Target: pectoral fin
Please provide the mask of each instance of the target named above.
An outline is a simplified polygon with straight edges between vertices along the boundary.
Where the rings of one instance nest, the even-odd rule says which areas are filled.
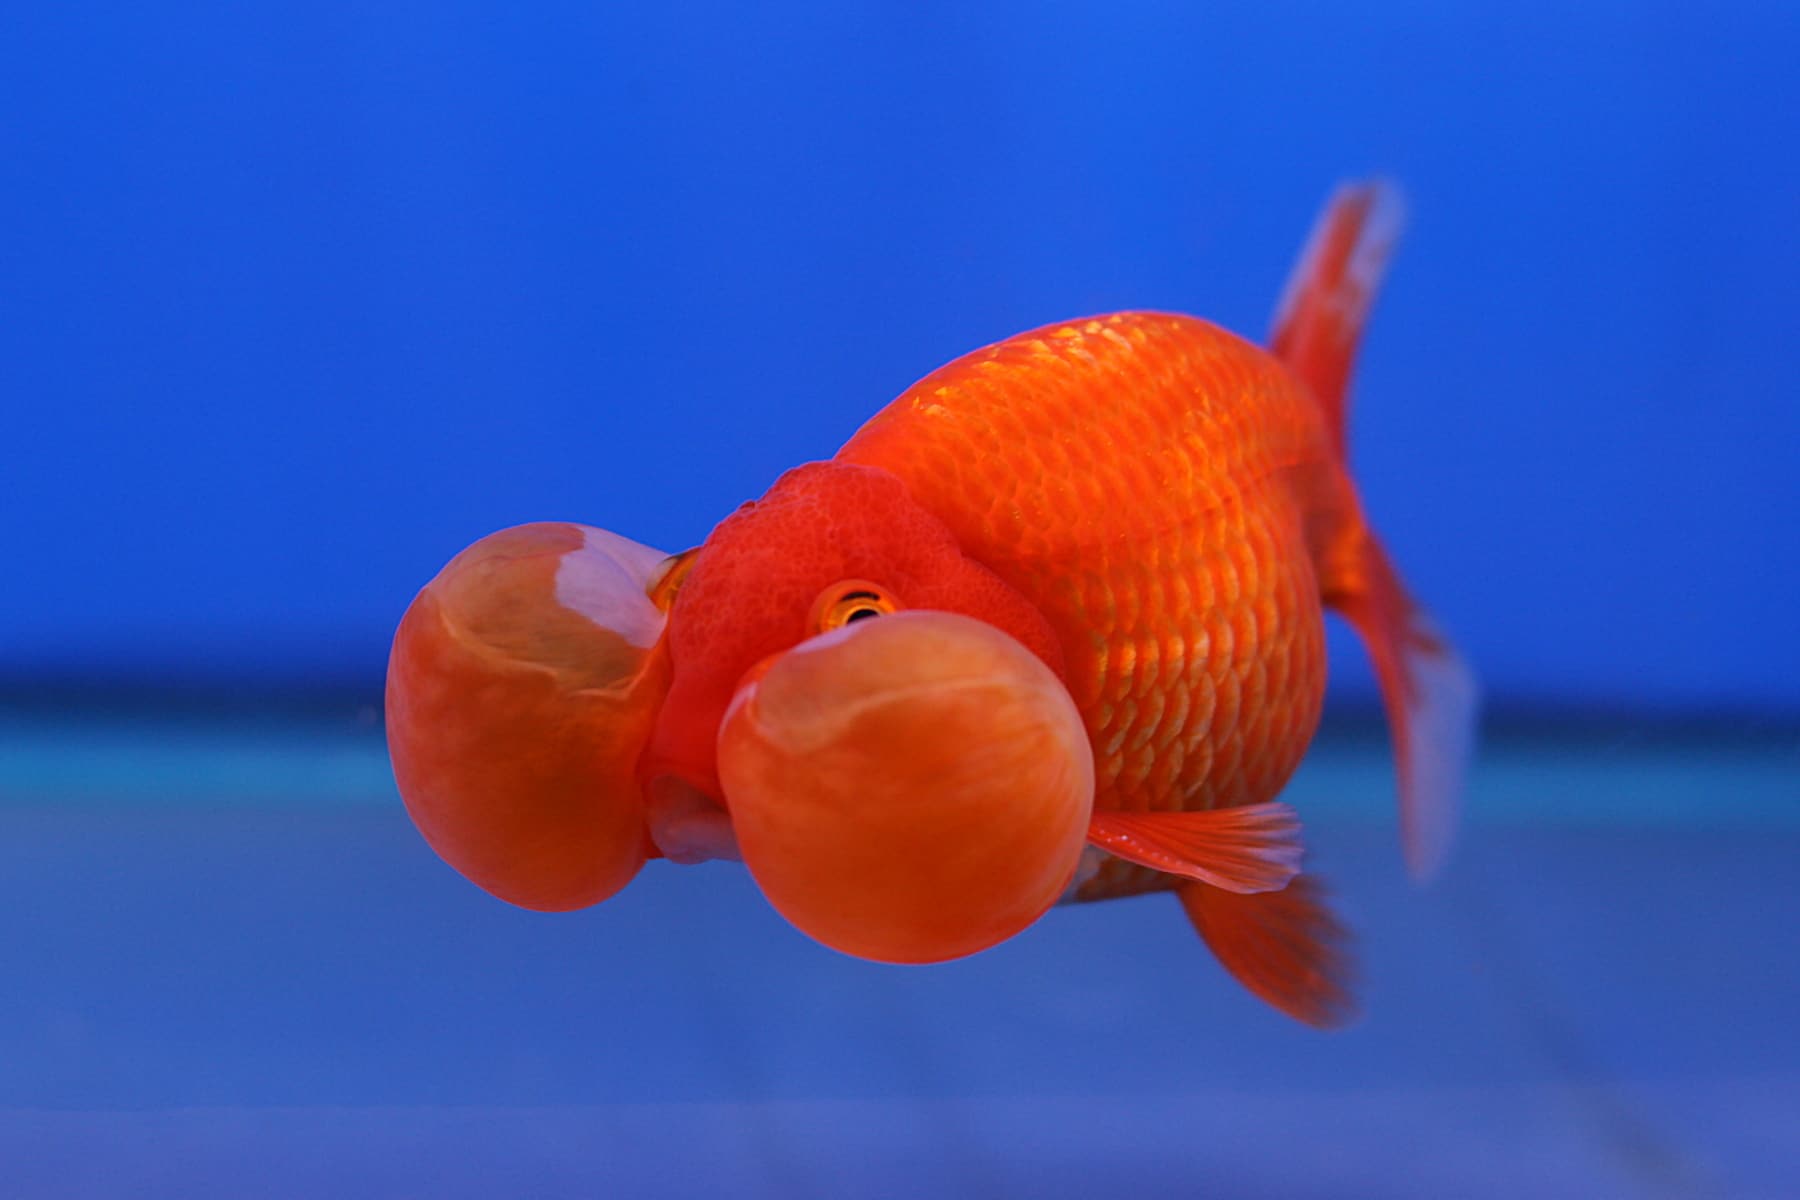
[[[1095,811],[1089,824],[1088,842],[1120,858],[1164,872],[1190,878],[1234,894],[1278,891],[1299,873],[1302,854],[1301,827],[1293,808],[1280,802],[1259,804],[1190,812],[1147,812]]]

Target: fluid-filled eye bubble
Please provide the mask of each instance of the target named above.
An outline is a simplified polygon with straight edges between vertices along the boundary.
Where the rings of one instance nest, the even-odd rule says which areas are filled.
[[[1091,747],[1074,703],[1054,673],[1018,642],[983,622],[947,613],[912,611],[854,623],[812,639],[754,671],[740,687],[720,732],[718,762],[725,798],[745,863],[771,903],[799,929],[828,946],[859,957],[898,963],[939,962],[984,950],[1029,926],[1061,895],[1077,867],[1092,809],[1094,782]]]
[[[603,530],[561,522],[516,526],[485,537],[459,554],[416,597],[399,626],[390,658],[387,689],[387,736],[397,784],[411,816],[434,850],[470,880],[508,902],[538,910],[566,910],[593,904],[617,892],[637,873],[650,849],[635,766],[668,685],[668,668],[658,640],[666,618],[645,594],[663,554]]]

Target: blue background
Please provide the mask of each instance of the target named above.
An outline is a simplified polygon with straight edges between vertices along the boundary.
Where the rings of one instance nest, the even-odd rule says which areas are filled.
[[[1408,188],[1413,218],[1359,374],[1355,459],[1375,516],[1413,581],[1465,644],[1502,701],[1792,709],[1800,703],[1800,405],[1795,405],[1800,9],[1791,4],[1331,4],[353,5],[329,0],[301,5],[14,5],[0,33],[0,395],[6,451],[0,481],[0,676],[377,684],[391,627],[414,590],[460,547],[491,529],[529,519],[579,519],[677,550],[791,464],[824,456],[909,381],[964,350],[1053,319],[1129,306],[1190,310],[1257,336],[1316,208],[1338,178],[1379,169]],[[1343,654],[1351,694],[1368,682],[1359,654]]]
[[[1800,903],[1800,416],[1793,360],[1800,340],[1800,5],[1619,3],[875,4],[315,3],[5,6],[0,26],[0,1196],[39,1200],[101,1196],[695,1196],[1792,1197],[1800,1171],[1800,960],[1789,945]],[[617,898],[573,915],[528,914],[483,894],[430,853],[393,792],[377,699],[389,633],[414,590],[466,542],[515,521],[573,518],[678,550],[793,463],[828,455],[881,403],[951,356],[1039,323],[1126,306],[1189,310],[1258,336],[1310,221],[1335,181],[1375,170],[1405,185],[1414,215],[1360,367],[1353,450],[1371,510],[1411,580],[1466,646],[1499,703],[1550,718],[1494,722],[1470,781],[1463,845],[1434,888],[1410,887],[1395,843],[1388,744],[1334,718],[1284,794],[1305,816],[1309,855],[1359,939],[1365,1018],[1328,1037],[1274,1014],[1221,971],[1165,896],[1062,909],[992,952],[929,969],[886,968],[825,951],[785,924],[736,866],[652,864]],[[1337,699],[1369,696],[1362,652],[1340,638]]]

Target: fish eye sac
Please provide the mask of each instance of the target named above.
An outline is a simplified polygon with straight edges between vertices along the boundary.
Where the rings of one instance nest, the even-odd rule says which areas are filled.
[[[854,622],[890,614],[899,610],[900,605],[886,590],[875,584],[862,580],[850,580],[838,583],[826,589],[815,603],[811,623],[813,633],[829,632]]]

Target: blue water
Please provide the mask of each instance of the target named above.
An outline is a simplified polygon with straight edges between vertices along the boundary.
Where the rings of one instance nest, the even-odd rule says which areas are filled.
[[[0,1197],[1074,1196],[1760,1198],[1800,1197],[1800,871],[1800,426],[1792,353],[1800,317],[1800,4],[1620,3],[848,3],[194,3],[10,6],[0,24],[0,952]],[[1312,216],[1336,180],[1373,171],[1404,186],[1413,215],[1358,363],[1351,448],[1369,511],[1408,579],[1475,662],[1503,720],[1475,772],[1466,837],[1447,877],[1423,893],[1402,881],[1381,743],[1336,719],[1292,790],[1320,865],[1362,936],[1367,1016],[1329,1037],[1269,1013],[1224,976],[1165,897],[1060,911],[991,954],[934,969],[874,968],[817,948],[776,919],[737,868],[656,865],[597,910],[546,918],[494,902],[435,860],[397,806],[372,702],[280,706],[291,693],[377,697],[391,630],[412,593],[467,542],[522,520],[586,521],[676,551],[795,463],[827,456],[884,401],[952,356],[1043,322],[1132,306],[1184,310],[1259,336]],[[1372,700],[1366,656],[1336,632],[1332,702]]]
[[[1260,338],[1313,214],[1339,178],[1384,171],[1408,190],[1412,218],[1359,363],[1352,445],[1373,516],[1413,582],[1501,694],[1693,708],[1721,704],[1800,708],[1800,489],[1791,343],[1800,312],[1798,6],[1786,0],[1421,3],[1184,2],[629,4],[463,0],[373,8],[346,0],[228,4],[12,5],[0,41],[1,409],[13,454],[0,474],[0,544],[30,584],[0,588],[0,670],[370,684],[404,599],[466,543],[524,520],[580,520],[678,551],[793,464],[828,456],[882,403],[957,354],[1049,321],[1134,306],[1188,311]],[[1343,654],[1335,676],[1367,689],[1363,656]]]
[[[1289,793],[1308,819],[1315,859],[1360,933],[1366,1015],[1346,1032],[1320,1035],[1266,1010],[1223,975],[1165,896],[1059,910],[1013,941],[977,958],[922,970],[871,966],[819,948],[782,923],[738,867],[653,864],[614,900],[577,915],[534,915],[491,900],[434,858],[398,807],[376,732],[349,710],[326,724],[17,717],[0,724],[0,1036],[0,1191],[9,1196],[931,1195],[1788,1197],[1800,1179],[1800,1047],[1791,1036],[1800,976],[1787,928],[1800,906],[1800,737],[1701,741],[1660,731],[1494,742],[1475,776],[1469,827],[1448,877],[1422,892],[1402,879],[1380,743],[1328,733]]]

